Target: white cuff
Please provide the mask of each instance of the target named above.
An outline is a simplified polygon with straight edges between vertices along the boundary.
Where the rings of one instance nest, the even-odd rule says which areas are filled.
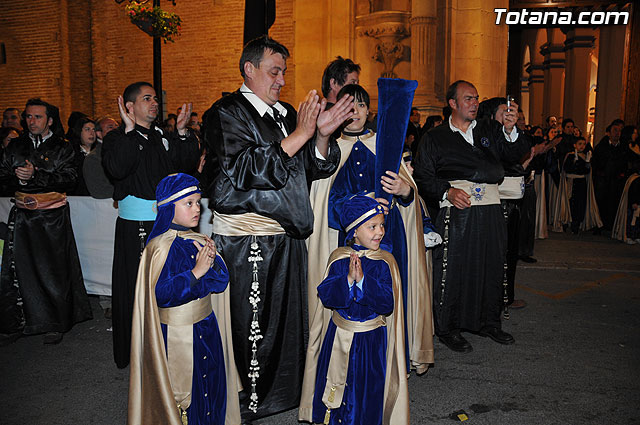
[[[317,159],[326,160],[326,158],[322,155],[316,145],[315,150],[315,154]]]
[[[430,248],[440,244],[441,242],[442,244],[442,238],[438,233],[434,232],[430,232],[424,235],[425,248]]]
[[[508,142],[515,142],[517,139],[519,135],[517,131],[517,127],[515,126],[512,128],[511,133],[507,133],[506,129],[503,124],[502,130],[504,135]]]

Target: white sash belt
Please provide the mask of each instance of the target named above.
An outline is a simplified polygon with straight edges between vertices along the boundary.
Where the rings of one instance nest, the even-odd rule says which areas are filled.
[[[525,185],[523,176],[519,177],[505,177],[502,183],[498,186],[500,199],[522,199],[524,195],[524,187]]]
[[[465,180],[454,180],[449,182],[451,187],[464,190],[470,197],[471,207],[478,206],[500,204],[500,198],[498,188],[498,184],[478,183]],[[440,202],[440,208],[449,207],[454,206],[446,199]]]

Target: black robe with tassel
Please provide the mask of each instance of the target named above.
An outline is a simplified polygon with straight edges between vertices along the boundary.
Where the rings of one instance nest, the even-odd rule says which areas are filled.
[[[76,323],[93,318],[85,288],[76,245],[71,224],[69,204],[56,208],[31,210],[14,206],[10,213],[8,243],[4,249],[0,282],[0,333],[22,332],[27,335],[48,332],[66,332]],[[74,152],[72,146],[65,140],[55,135],[45,139],[35,149],[32,139],[26,134],[12,141],[4,152],[0,165],[0,180],[15,191],[36,194],[50,192],[64,193],[76,186],[77,175],[74,166]],[[33,177],[24,185],[20,184],[15,174],[15,168],[25,165],[27,159],[37,168]]]
[[[238,91],[226,96],[213,105],[204,115],[205,137],[212,160],[219,164],[219,171],[211,185],[210,208],[218,213],[232,215],[253,212],[276,220],[286,233],[270,236],[225,236],[213,234],[214,240],[229,269],[231,298],[231,317],[235,358],[244,391],[239,394],[243,419],[255,419],[293,408],[299,404],[308,334],[307,291],[307,251],[304,240],[311,234],[313,227],[313,213],[309,199],[309,187],[312,180],[329,177],[337,169],[340,153],[335,139],[331,139],[328,160],[318,159],[315,154],[315,139],[311,140],[291,158],[283,151],[280,142],[285,136],[276,123],[267,113],[263,118],[251,103]],[[258,342],[257,356],[259,368],[256,390],[258,401],[257,412],[249,411],[251,380],[248,375],[252,354],[252,343],[249,339],[253,313],[249,298],[253,279],[252,264],[247,260],[251,255],[253,241],[263,260],[257,263],[260,300],[258,304],[258,322],[262,337]],[[280,102],[288,110],[283,123],[289,135],[296,129],[296,112],[290,105]]]

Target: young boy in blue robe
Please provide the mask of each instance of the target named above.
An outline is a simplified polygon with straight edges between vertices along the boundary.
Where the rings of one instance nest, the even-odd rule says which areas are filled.
[[[409,423],[406,368],[404,352],[404,324],[399,272],[396,262],[390,253],[380,248],[385,232],[385,216],[383,207],[373,198],[355,194],[342,205],[341,224],[346,233],[347,246],[336,249],[331,255],[325,278],[317,289],[321,304],[315,305],[316,313],[310,327],[310,336],[300,412],[300,419],[325,424],[396,424]]]
[[[391,201],[383,198],[376,198],[382,204],[386,214],[385,223],[387,232],[382,243],[395,258],[400,272],[406,322],[407,372],[414,368],[420,374],[425,372],[430,364],[434,362],[433,349],[431,286],[431,254],[424,249],[438,245],[442,240],[435,230],[423,204],[407,165],[402,160],[397,172],[389,170],[382,176],[376,175],[376,163],[377,135],[365,126],[371,100],[367,91],[359,85],[345,85],[337,96],[354,96],[354,115],[347,123],[337,141],[341,152],[341,159],[338,171],[329,178],[314,181],[311,188],[311,197],[315,215],[314,230],[308,241],[309,255],[309,303],[314,303],[316,287],[322,278],[327,259],[336,247],[344,245],[345,235],[339,224],[344,202],[351,196],[361,193],[374,193],[377,181],[381,184],[384,192],[390,195]],[[389,120],[402,118],[389,116]],[[310,310],[310,320],[314,319]]]
[[[228,313],[224,309],[224,297],[215,301],[211,294],[224,292],[229,281],[227,268],[211,239],[190,229],[199,223],[201,194],[197,179],[185,174],[173,174],[163,179],[158,185],[156,191],[158,214],[141,259],[136,287],[133,324],[128,421],[130,425],[146,423],[179,424],[224,424],[227,417],[235,415],[239,424],[237,393],[226,385],[236,365],[227,363],[233,356],[227,336]]]

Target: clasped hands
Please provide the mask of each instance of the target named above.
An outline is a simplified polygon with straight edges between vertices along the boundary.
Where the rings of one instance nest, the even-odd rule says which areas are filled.
[[[348,278],[349,283],[352,284],[360,281],[363,277],[363,274],[360,257],[354,252],[350,253],[350,260]]]
[[[193,241],[194,246],[198,249],[198,253],[196,256],[196,264],[192,271],[193,275],[198,279],[205,275],[209,269],[213,266],[217,252],[215,244],[209,237],[205,237],[205,244],[203,245],[196,241]]]
[[[32,163],[27,159],[24,166],[18,167],[14,170],[16,176],[20,181],[25,182],[31,179],[36,169]]]

